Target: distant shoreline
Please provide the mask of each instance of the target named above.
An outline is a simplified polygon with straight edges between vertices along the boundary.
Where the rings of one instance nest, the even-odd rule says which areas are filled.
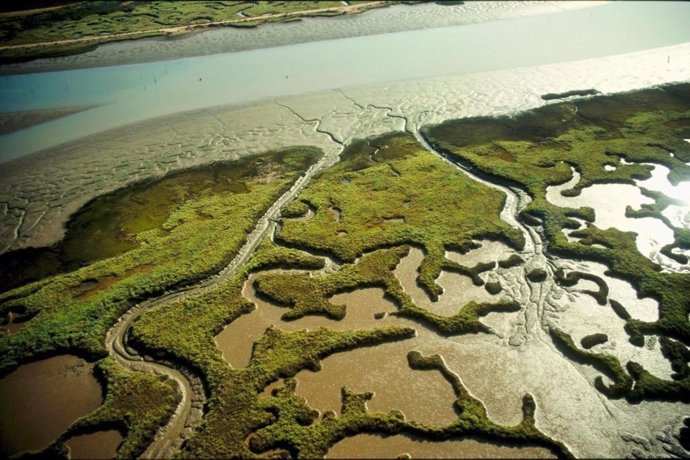
[[[538,15],[597,6],[607,2],[551,2],[542,3],[506,4],[492,4],[485,2],[469,2],[462,5],[440,5],[435,3],[403,4],[385,4],[351,13],[328,16],[308,15],[290,18],[286,21],[266,22],[267,27],[245,26],[220,26],[199,28],[180,34],[154,36],[91,44],[89,50],[76,54],[36,59],[24,62],[0,64],[0,76],[135,64],[217,54],[239,52],[320,41],[462,25],[509,19],[513,17]]]
[[[7,45],[0,45],[0,60],[4,63],[20,63],[42,58],[46,59],[84,53],[90,51],[103,44],[136,39],[183,36],[195,31],[205,30],[214,27],[253,27],[272,22],[287,22],[297,20],[303,17],[330,16],[357,14],[375,8],[390,6],[395,2],[383,1],[372,1],[352,5],[347,3],[341,6],[332,6],[295,11],[288,11],[276,13],[269,13],[257,16],[242,16],[237,18],[213,21],[196,22],[152,29],[147,29],[116,33],[102,33],[74,38],[66,38],[57,40],[22,43]]]

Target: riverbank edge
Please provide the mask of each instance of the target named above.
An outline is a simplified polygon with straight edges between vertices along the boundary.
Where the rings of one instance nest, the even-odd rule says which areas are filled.
[[[303,18],[326,17],[361,14],[372,9],[389,7],[395,4],[410,4],[419,3],[412,1],[387,0],[347,5],[295,12],[270,14],[254,17],[241,18],[234,21],[229,20],[216,22],[183,24],[165,29],[145,30],[116,34],[109,36],[90,36],[77,39],[63,40],[51,42],[38,42],[7,46],[0,46],[0,74],[4,73],[3,65],[11,64],[19,64],[34,61],[38,59],[49,59],[82,54],[91,51],[104,44],[139,40],[147,38],[182,39],[192,34],[219,27],[254,28],[267,24],[298,21]],[[26,54],[11,52],[16,49],[26,49]],[[8,73],[24,73],[20,70]],[[167,31],[167,29],[177,29],[173,32]],[[71,42],[65,45],[61,42]]]

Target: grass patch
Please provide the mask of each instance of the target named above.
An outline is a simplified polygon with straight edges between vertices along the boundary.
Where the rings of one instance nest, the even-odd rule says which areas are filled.
[[[284,215],[291,216],[305,213],[305,203],[315,210],[315,215],[307,220],[283,219],[281,231],[277,235],[277,241],[288,246],[302,247],[327,253],[342,261],[351,262],[364,253],[380,248],[408,244],[422,247],[426,253],[420,268],[418,283],[435,299],[443,292],[435,281],[442,269],[456,267],[445,256],[446,249],[466,252],[477,245],[472,240],[486,238],[504,241],[518,249],[525,244],[521,233],[500,220],[499,216],[505,200],[503,194],[475,182],[445,164],[420,146],[411,135],[394,133],[367,140],[356,141],[347,147],[341,156],[341,162],[325,171],[300,196],[300,201],[289,207]],[[336,218],[329,208],[339,208],[341,217]],[[471,272],[475,274],[487,267],[474,268]]]
[[[565,456],[567,449],[540,434],[528,421],[517,427],[486,426],[486,415],[468,399],[462,421],[447,427],[426,427],[404,420],[400,413],[370,414],[364,410],[364,402],[372,396],[343,389],[343,415],[318,418],[318,414],[294,393],[294,375],[302,369],[318,370],[321,359],[335,352],[413,337],[414,329],[394,327],[340,332],[324,329],[286,333],[272,326],[254,346],[248,367],[234,370],[223,359],[213,340],[225,325],[254,308],[240,293],[250,274],[272,268],[322,268],[323,260],[301,250],[331,254],[347,262],[336,272],[320,274],[273,272],[259,274],[254,284],[257,294],[288,307],[283,319],[289,320],[308,315],[324,315],[338,320],[346,313],[345,307],[328,302],[333,295],[367,287],[380,287],[398,307],[396,314],[420,321],[442,333],[451,334],[486,331],[479,318],[490,311],[520,309],[515,303],[467,304],[453,317],[438,316],[416,306],[393,275],[394,268],[409,251],[407,234],[424,236],[421,213],[432,217],[452,206],[441,201],[440,209],[429,208],[440,200],[399,193],[406,185],[395,185],[396,195],[386,195],[396,179],[418,184],[430,177],[475,196],[490,195],[493,215],[482,209],[488,228],[497,233],[506,228],[512,237],[517,233],[499,223],[498,215],[502,206],[502,196],[485,187],[470,188],[470,181],[420,148],[410,136],[395,134],[378,139],[358,142],[344,153],[343,162],[319,174],[285,211],[275,243],[265,240],[242,269],[212,290],[147,311],[134,323],[130,342],[147,353],[180,362],[204,375],[209,397],[203,424],[184,446],[182,456],[251,457],[274,448],[286,455],[311,458],[324,455],[335,442],[349,435],[365,432],[414,434],[431,439],[448,439],[480,434],[492,439],[543,445]],[[286,385],[267,400],[257,396],[271,383],[283,378]],[[449,247],[475,248],[472,238],[481,236],[475,231],[462,233],[463,238]],[[339,240],[361,241],[361,249],[346,254]],[[496,264],[467,268],[476,276]],[[383,199],[390,213],[381,212],[376,200]],[[447,201],[464,205],[470,202],[470,197]],[[291,241],[292,235],[309,234],[303,241]],[[438,227],[450,226],[450,220],[442,217]],[[409,226],[399,237],[394,227]],[[441,252],[441,266],[450,265]],[[339,190],[337,184],[355,188]],[[405,221],[388,222],[394,216]],[[321,231],[330,232],[319,238]],[[347,235],[337,236],[346,229]]]
[[[304,16],[331,16],[345,13],[334,11],[308,12],[314,10],[343,7],[340,1],[294,1],[286,2],[264,1],[249,2],[185,1],[138,1],[124,2],[108,0],[104,1],[76,2],[57,9],[0,17],[0,37],[4,45],[21,45],[40,44],[30,48],[0,50],[0,58],[4,63],[80,53],[94,48],[99,44],[115,41],[167,35],[171,33],[161,29],[176,27],[182,28],[174,35],[190,32],[213,22],[224,21],[224,25],[240,27],[255,27],[266,22],[283,22],[297,20]],[[382,3],[358,2],[361,6],[356,12],[387,5],[391,2]],[[86,42],[58,43],[62,41],[86,38]],[[275,17],[253,20],[249,19],[274,13]]]
[[[545,200],[547,186],[568,182],[573,166],[582,176],[571,195],[592,184],[617,182],[634,184],[634,180],[649,177],[649,167],[638,164],[619,164],[621,158],[633,163],[650,162],[665,165],[671,170],[669,178],[673,184],[690,176],[690,145],[683,140],[687,135],[687,120],[690,116],[690,84],[685,83],[609,96],[598,96],[587,99],[550,105],[513,116],[455,120],[422,129],[423,134],[435,148],[482,174],[523,189],[533,198],[520,217],[525,222],[536,221],[542,223],[547,252],[560,257],[598,261],[608,265],[608,274],[630,281],[641,297],[651,297],[659,301],[660,319],[654,322],[644,322],[630,318],[624,306],[617,302],[611,304],[618,315],[627,321],[626,330],[634,343],[644,343],[644,335],[662,335],[690,346],[690,323],[686,320],[690,309],[690,300],[685,293],[690,289],[690,274],[660,273],[659,267],[637,251],[634,234],[611,229],[605,231],[591,226],[570,234],[580,241],[568,242],[561,230],[572,227],[571,216],[592,222],[591,210],[559,208]],[[642,391],[647,387],[661,388],[662,384],[649,378],[638,366],[633,366],[638,377],[635,388],[637,395],[653,395],[652,391]],[[670,200],[655,195],[656,205],[644,208],[639,215],[657,217]],[[670,399],[683,400],[684,396],[678,382],[668,382],[663,394]],[[617,394],[626,393],[622,368],[610,363],[603,366],[615,370]],[[599,285],[599,290],[590,293],[601,303],[605,303],[608,293],[603,284],[591,279]],[[676,246],[687,244],[685,231],[676,230]],[[567,285],[582,277],[570,274],[558,280]],[[590,360],[592,358],[571,350],[573,358]],[[603,166],[616,164],[616,171],[607,171]]]
[[[134,458],[142,454],[154,438],[159,428],[167,423],[181,399],[176,384],[165,378],[146,373],[124,371],[112,358],[106,358],[97,364],[95,370],[97,376],[106,389],[104,402],[96,411],[76,421],[55,443],[56,448],[64,450],[63,443],[75,435],[89,433],[108,428],[120,431],[124,439],[118,449],[116,458]]]
[[[0,375],[4,375],[32,357],[52,352],[69,351],[96,358],[105,356],[103,339],[107,330],[133,303],[209,276],[228,263],[241,246],[258,219],[318,156],[316,149],[296,148],[240,160],[233,168],[226,165],[214,165],[168,176],[147,185],[140,184],[95,200],[100,204],[125,217],[119,224],[100,208],[89,206],[76,217],[99,235],[84,235],[100,255],[102,247],[120,248],[120,228],[130,231],[124,239],[136,241],[136,247],[118,255],[97,261],[69,273],[47,278],[0,295],[0,314],[18,310],[33,318],[15,334],[0,337]],[[173,203],[167,192],[178,190]],[[139,205],[131,201],[131,197],[138,197]],[[129,213],[128,208],[135,208],[137,213]]]

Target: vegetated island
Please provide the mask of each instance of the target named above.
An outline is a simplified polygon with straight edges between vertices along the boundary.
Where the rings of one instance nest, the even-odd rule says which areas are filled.
[[[586,89],[584,90],[574,90],[568,91],[561,93],[548,93],[541,96],[542,99],[548,101],[552,100],[563,99],[576,96],[588,96],[597,95],[601,93],[595,89]]]
[[[417,280],[432,299],[441,294],[437,279],[442,270],[459,272],[482,284],[480,273],[524,263],[520,256],[467,268],[446,258],[446,250],[469,251],[482,239],[500,240],[518,251],[527,244],[522,234],[500,218],[505,198],[502,193],[473,180],[423,147],[411,134],[394,133],[350,143],[334,166],[320,170],[283,211],[273,232],[260,239],[231,271],[221,271],[236,256],[265,212],[319,159],[318,150],[300,147],[174,173],[99,197],[75,214],[62,243],[39,252],[34,261],[23,249],[2,256],[13,263],[13,286],[0,295],[0,315],[18,326],[0,337],[0,375],[8,375],[24,363],[66,352],[95,361],[106,395],[101,408],[77,421],[44,452],[65,456],[65,440],[76,434],[115,428],[123,435],[118,457],[141,456],[179,400],[170,379],[152,380],[149,374],[122,366],[119,351],[105,345],[107,331],[136,304],[139,314],[123,332],[128,349],[198,379],[201,420],[192,421],[180,450],[183,457],[250,457],[270,451],[297,458],[324,456],[338,440],[361,433],[398,434],[429,440],[478,438],[497,443],[541,446],[560,456],[571,456],[565,445],[545,435],[534,425],[536,406],[533,396],[524,394],[521,423],[507,427],[490,421],[483,403],[472,396],[440,357],[411,352],[407,357],[411,370],[438,372],[454,390],[457,419],[446,426],[428,426],[406,418],[398,411],[371,413],[365,404],[373,395],[342,388],[342,414],[320,414],[295,392],[295,374],[304,369],[318,370],[322,359],[334,353],[411,338],[419,326],[443,336],[489,332],[480,318],[489,312],[517,311],[523,306],[504,301],[463,304],[453,316],[442,316],[416,305],[391,272],[412,245],[425,249]],[[627,182],[650,175],[646,161],[667,165],[675,182],[690,175],[690,145],[682,140],[690,136],[690,85],[685,84],[577,101],[554,104],[510,117],[462,119],[424,128],[422,134],[436,151],[491,181],[522,188],[533,200],[517,217],[525,224],[541,228],[548,255],[604,262],[615,275],[630,281],[640,294],[658,299],[660,312],[658,321],[638,321],[601,286],[591,293],[625,320],[630,342],[639,345],[646,335],[659,335],[662,352],[675,371],[671,381],[655,377],[636,362],[621,363],[616,357],[580,348],[566,332],[553,328],[549,332],[555,346],[570,360],[591,366],[612,380],[607,384],[598,376],[595,387],[607,397],[637,402],[641,400],[689,401],[690,381],[688,274],[662,273],[658,266],[637,251],[633,234],[589,226],[572,234],[580,239],[568,242],[562,230],[573,227],[575,217],[593,222],[592,210],[559,208],[544,199],[547,186],[569,181],[572,165],[583,175],[576,189],[603,182]],[[415,328],[389,325],[368,329],[338,331],[326,328],[287,332],[271,326],[255,344],[247,367],[231,368],[215,345],[214,337],[226,326],[255,307],[241,292],[251,273],[257,273],[256,292],[284,307],[286,321],[317,314],[338,321],[347,311],[328,300],[331,295],[369,287],[382,288],[398,309],[394,315],[417,323]],[[568,286],[587,274],[555,273],[555,283]],[[659,196],[644,212],[658,217],[669,201]],[[677,228],[674,247],[690,248],[689,232]],[[325,272],[326,257],[337,261],[339,269]],[[550,274],[532,271],[535,283],[542,283]],[[613,159],[619,166],[614,172],[604,169]],[[267,386],[278,383],[278,387],[264,396]]]
[[[324,17],[360,13],[373,8],[386,7],[399,1],[359,1],[353,2],[327,1],[287,1],[283,2],[263,1],[124,1],[106,0],[102,1],[63,1],[52,7],[25,9],[31,6],[30,1],[23,10],[13,11],[6,6],[0,16],[0,64],[83,53],[104,43],[158,36],[175,37],[212,27],[256,27],[264,23],[294,21],[304,17]]]

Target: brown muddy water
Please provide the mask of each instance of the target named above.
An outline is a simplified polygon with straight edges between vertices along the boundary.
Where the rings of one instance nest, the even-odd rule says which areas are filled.
[[[445,425],[457,417],[453,409],[455,398],[451,385],[436,371],[412,371],[407,362],[407,353],[415,349],[418,338],[362,348],[332,355],[321,361],[322,369],[318,372],[303,371],[297,374],[297,393],[308,401],[310,406],[323,412],[331,410],[340,414],[341,402],[341,388],[345,386],[352,390],[360,392],[372,391],[376,394],[367,406],[373,412],[388,412],[394,409],[402,411],[408,419],[430,424]],[[335,304],[347,304],[347,314],[343,320],[338,321],[312,316],[289,322],[283,322],[279,317],[287,310],[276,306],[256,297],[252,286],[256,275],[251,275],[243,291],[249,300],[256,303],[257,309],[230,324],[216,337],[216,341],[226,360],[235,367],[245,367],[249,360],[253,343],[262,336],[268,325],[277,325],[281,330],[290,331],[319,328],[323,326],[338,330],[370,328],[393,324],[419,328],[417,324],[400,318],[388,316],[380,320],[375,319],[376,313],[390,313],[397,310],[391,302],[384,299],[384,291],[379,288],[369,288],[334,296],[329,300]]]
[[[102,399],[101,387],[92,374],[93,366],[73,355],[61,355],[21,366],[17,370],[0,380],[0,400],[4,402],[0,407],[0,453],[4,456],[26,451],[35,451],[45,448],[69,427],[78,418],[88,414],[100,406]]]
[[[348,308],[346,316],[340,321],[333,320],[319,316],[307,316],[298,320],[286,322],[281,320],[281,316],[289,310],[256,297],[256,292],[253,286],[254,281],[258,275],[253,273],[244,285],[242,293],[248,299],[256,304],[257,308],[250,313],[242,316],[228,325],[216,337],[216,343],[224,358],[235,368],[241,368],[246,366],[250,360],[253,343],[260,338],[269,326],[276,325],[282,330],[288,332],[306,329],[312,330],[323,326],[333,329],[340,330],[376,327],[380,325],[373,315],[377,313],[388,313],[398,310],[391,303],[383,300],[383,289],[366,289],[358,291],[357,296],[363,296],[367,299],[366,306],[360,305],[354,308]],[[331,303],[342,304],[348,303],[338,294],[332,298]]]
[[[282,322],[279,317],[287,310],[257,299],[252,288],[253,276],[244,287],[244,295],[259,307],[230,324],[217,338],[218,346],[231,364],[240,367],[247,364],[253,344],[270,324],[287,331],[324,326],[339,329],[369,328],[393,325],[414,327],[417,337],[391,343],[334,354],[322,360],[319,372],[303,371],[296,375],[297,391],[315,410],[340,412],[342,386],[357,392],[374,392],[367,408],[373,412],[402,411],[408,419],[440,427],[454,420],[452,388],[437,371],[415,371],[409,368],[406,357],[409,351],[416,350],[426,356],[438,354],[443,357],[449,369],[458,375],[469,392],[484,403],[489,419],[501,425],[516,425],[522,420],[521,401],[524,394],[530,392],[537,402],[536,424],[545,434],[563,442],[578,456],[589,457],[605,454],[615,457],[625,457],[631,450],[621,438],[626,433],[636,433],[650,440],[679,411],[678,404],[662,403],[628,404],[624,401],[610,401],[593,388],[593,380],[601,374],[593,368],[572,363],[554,348],[547,334],[537,325],[521,346],[510,345],[510,336],[525,328],[526,321],[533,321],[522,312],[489,314],[480,320],[492,328],[492,334],[469,334],[453,337],[442,337],[420,324],[390,315],[375,320],[374,314],[394,312],[397,308],[385,299],[381,289],[366,289],[332,297],[330,302],[348,305],[347,315],[341,322],[319,317],[308,317],[292,322]],[[659,343],[647,343],[643,349],[628,346],[624,330],[612,315],[611,307],[599,305],[582,290],[595,288],[585,281],[567,290],[556,290],[547,296],[547,303],[559,307],[540,314],[554,315],[553,320],[578,340],[587,333],[602,332],[609,334],[609,341],[597,347],[624,360],[640,360],[664,377],[669,368],[651,365],[660,357]],[[534,457],[548,455],[548,451],[510,450],[506,447],[483,443],[461,444],[469,452],[454,450],[453,443],[424,443],[401,437],[382,438],[362,435],[341,441],[329,453],[328,457],[394,457],[406,452],[419,457]],[[610,288],[610,297],[622,302],[635,318],[654,320],[658,314],[658,304],[651,299],[638,299],[636,292],[628,282],[605,276],[597,264],[560,260],[566,270],[579,270],[602,276]],[[492,299],[530,297],[523,280],[525,267],[517,266],[509,269],[499,268],[481,275],[485,281],[499,280],[504,290]],[[414,250],[396,267],[395,274],[406,292],[438,312],[439,308],[415,285],[421,251]],[[464,254],[446,253],[447,257],[469,267],[480,262],[504,260],[515,252],[501,243],[481,241],[482,247]],[[476,296],[488,296],[483,287],[472,287]],[[454,289],[439,277],[439,283],[446,289],[444,297]],[[283,386],[277,382],[259,396],[269,398],[271,389]],[[604,327],[595,321],[599,317],[611,321]],[[474,295],[467,294],[466,300],[478,300]]]
[[[344,439],[333,446],[329,451],[325,458],[397,458],[406,453],[412,458],[556,458],[549,450],[539,447],[512,447],[469,439],[434,442],[409,438],[401,435],[397,435],[384,438],[379,436],[367,434],[362,434]]]
[[[117,449],[122,441],[122,435],[116,430],[106,430],[87,434],[75,436],[69,439],[65,444],[69,449],[71,459],[111,459],[115,457]]]
[[[386,413],[394,409],[402,411],[408,419],[431,425],[446,425],[458,417],[453,408],[455,397],[451,385],[436,371],[419,371],[409,368],[406,354],[415,349],[429,355],[448,348],[447,340],[411,321],[389,315],[376,319],[382,313],[390,313],[397,310],[394,304],[384,298],[384,291],[379,288],[370,288],[333,296],[330,300],[333,304],[347,305],[347,314],[343,320],[335,321],[323,317],[309,316],[296,321],[284,322],[280,318],[287,310],[257,297],[252,284],[258,275],[253,274],[244,285],[243,295],[256,304],[256,309],[232,322],[216,337],[216,342],[224,357],[235,368],[246,366],[250,360],[253,343],[261,337],[268,326],[275,325],[286,331],[317,328],[323,326],[339,330],[369,328],[394,325],[414,327],[419,335],[411,339],[334,354],[321,361],[322,368],[319,372],[303,371],[297,374],[297,393],[308,401],[310,406],[323,412],[330,411],[340,413],[342,386],[358,392],[374,392],[374,397],[368,403],[369,411]],[[447,314],[452,314],[450,308],[458,309],[468,300],[480,301],[494,298],[481,287],[454,283],[465,276],[455,275],[450,279],[441,280],[446,291],[442,297],[449,305]],[[423,256],[422,250],[415,249],[401,262],[395,272],[408,293],[414,291],[415,297],[429,299],[415,284],[417,268]],[[456,257],[463,263],[470,265],[476,261],[495,260],[510,250],[503,245],[489,242],[471,253]],[[518,400],[507,418],[513,423],[519,422],[521,414]],[[499,314],[489,314],[485,320],[491,324]]]
[[[438,284],[443,288],[443,293],[436,302],[432,302],[428,295],[417,284],[418,269],[425,256],[421,249],[413,247],[407,256],[403,258],[394,271],[395,276],[400,282],[407,294],[411,296],[416,305],[440,315],[451,316],[457,313],[462,306],[471,301],[482,302],[494,302],[497,298],[487,292],[483,286],[475,286],[470,278],[464,275],[443,271],[437,280]],[[453,252],[447,252],[447,258],[472,267],[479,261],[485,262],[498,259],[501,253],[498,245],[489,244],[463,255]],[[486,278],[486,274],[481,276]]]
[[[407,419],[434,425],[446,425],[458,417],[452,407],[456,398],[450,384],[436,371],[418,371],[410,368],[407,361],[407,354],[416,348],[417,338],[369,347],[358,348],[348,352],[331,355],[321,361],[322,368],[319,372],[303,371],[296,375],[297,385],[296,393],[305,398],[310,406],[324,412],[328,411],[341,412],[341,388],[345,387],[356,392],[374,392],[374,397],[366,404],[371,412],[388,412],[394,409],[402,411]],[[393,304],[383,299],[383,291],[379,289],[365,289],[335,296],[331,302],[347,305],[349,311],[368,311],[372,313],[382,310],[379,305],[389,303],[387,310],[396,309]],[[398,318],[387,317],[385,323],[405,324],[420,329],[416,324]]]

